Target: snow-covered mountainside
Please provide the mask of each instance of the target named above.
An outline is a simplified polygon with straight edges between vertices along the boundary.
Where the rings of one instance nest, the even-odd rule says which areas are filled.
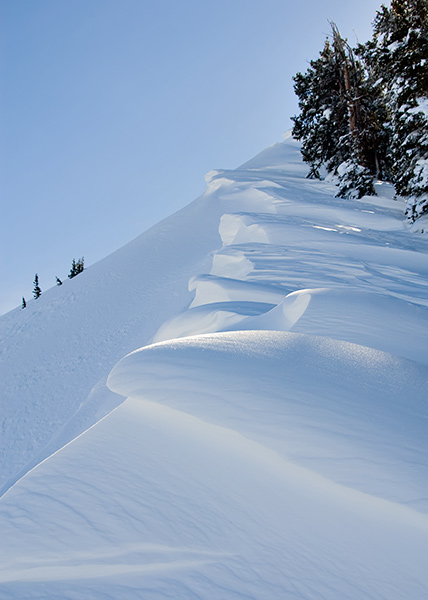
[[[428,304],[428,238],[409,231],[403,217],[403,205],[393,199],[389,185],[377,184],[379,196],[352,201],[335,198],[335,186],[307,179],[297,143],[288,137],[234,171],[215,171],[208,174],[206,194],[87,271],[1,318],[1,399],[0,598],[189,599],[235,598],[312,600],[316,598],[421,599],[428,595],[428,466],[427,462]]]

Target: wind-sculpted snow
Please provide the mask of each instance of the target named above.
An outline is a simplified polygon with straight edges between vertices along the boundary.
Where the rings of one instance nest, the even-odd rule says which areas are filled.
[[[234,600],[308,600],[319,599],[418,600],[428,596],[426,557],[428,538],[427,391],[428,373],[428,239],[403,224],[403,203],[393,200],[391,186],[377,182],[378,197],[349,200],[335,199],[336,188],[327,182],[307,180],[297,143],[288,137],[236,169],[209,172],[203,197],[81,275],[2,318],[1,482],[7,490],[0,500],[0,597],[11,600],[43,598]]]
[[[354,342],[428,364],[428,311],[422,307],[387,295],[342,289],[310,289],[291,293],[278,305],[266,313],[241,319],[238,328],[254,330],[266,329],[290,331],[315,334]],[[404,343],[407,339],[411,340],[410,344]]]
[[[428,465],[420,460],[426,448],[426,428],[424,420],[428,415],[426,399],[426,383],[428,379],[428,367],[368,348],[326,338],[273,331],[247,331],[190,337],[152,345],[130,354],[119,362],[109,376],[108,385],[111,390],[126,397],[146,399],[163,403],[214,424],[228,427],[276,451],[298,464],[302,464],[341,483],[355,486],[362,491],[428,509]]]
[[[116,392],[131,396],[123,405],[20,481],[4,496],[0,505],[0,524],[6,544],[0,565],[1,598],[166,598],[233,599],[237,597],[308,600],[314,597],[395,599],[423,597],[428,585],[425,554],[428,531],[428,517],[420,512],[427,494],[427,468],[420,460],[424,445],[422,422],[426,417],[424,388],[428,369],[416,363],[352,344],[296,334],[263,331],[224,333],[177,340],[145,347],[121,360],[109,376],[109,386]]]
[[[208,189],[240,210],[222,214],[219,224],[222,245],[213,254],[210,272],[196,275],[189,279],[189,290],[195,294],[190,309],[164,323],[152,339],[158,341],[181,336],[234,329],[274,329],[315,334],[358,343],[427,363],[428,349],[428,268],[426,240],[409,236],[399,212],[402,208],[389,198],[390,190],[387,184],[376,184],[381,197],[353,201],[331,198],[327,184],[301,180],[301,171],[292,157],[292,139],[281,147],[273,146],[235,172],[213,171],[207,177]],[[247,308],[250,302],[262,307],[263,302],[278,305],[256,315],[248,315]]]

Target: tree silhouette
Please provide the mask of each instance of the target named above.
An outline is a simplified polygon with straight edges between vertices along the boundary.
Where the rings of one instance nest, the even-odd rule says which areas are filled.
[[[35,276],[34,281],[33,295],[35,299],[38,299],[42,293],[42,291],[39,285],[38,275],[36,272]]]

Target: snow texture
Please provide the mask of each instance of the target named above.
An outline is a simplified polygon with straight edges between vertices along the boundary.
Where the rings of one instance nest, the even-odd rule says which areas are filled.
[[[211,171],[207,176],[207,190],[202,197],[85,272],[1,318],[1,402],[0,595],[1,599],[228,599],[287,600],[342,599],[397,600],[428,596],[427,548],[428,544],[427,384],[428,380],[428,239],[404,223],[402,204],[392,199],[393,191],[387,184],[376,184],[378,196],[356,200],[335,198],[335,185],[306,178],[297,143],[289,135],[234,171]]]

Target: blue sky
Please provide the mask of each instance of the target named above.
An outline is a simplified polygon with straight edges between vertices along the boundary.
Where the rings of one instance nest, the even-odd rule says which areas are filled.
[[[275,141],[291,126],[289,117],[298,111],[291,80],[294,73],[306,70],[308,61],[317,56],[329,31],[328,19],[333,19],[352,43],[370,37],[371,23],[381,3],[373,0],[362,0],[358,3],[338,1],[234,0],[0,0],[0,70],[1,248],[0,314],[20,305],[22,295],[30,300],[36,271],[43,291],[55,284],[55,276],[66,278],[72,259],[84,256],[88,267],[204,192],[204,174],[212,168],[235,168]]]

